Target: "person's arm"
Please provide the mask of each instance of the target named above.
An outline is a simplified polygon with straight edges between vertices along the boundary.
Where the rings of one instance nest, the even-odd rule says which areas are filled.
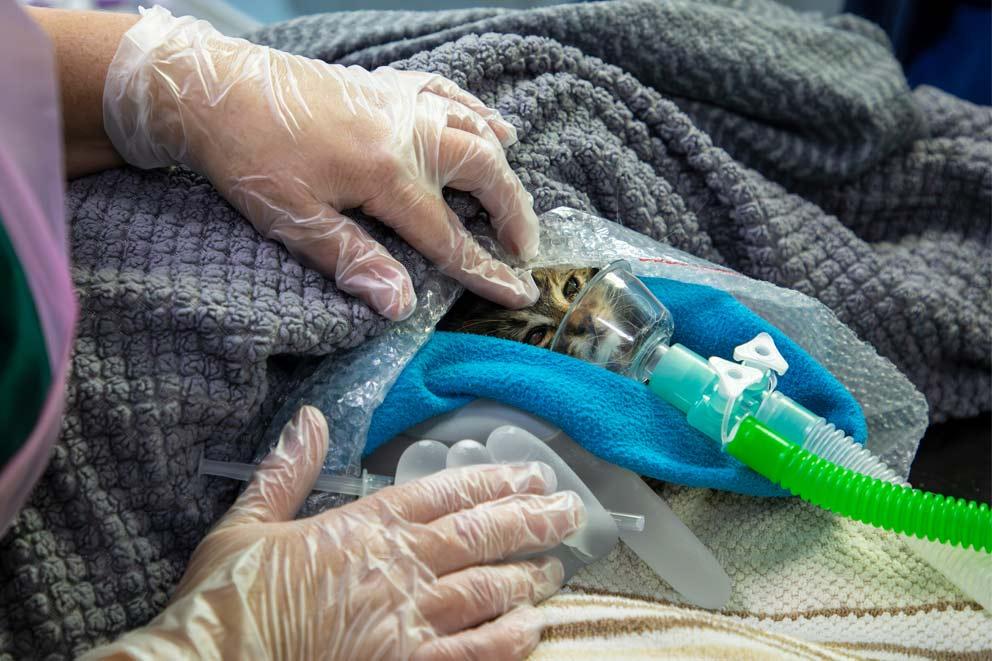
[[[44,30],[54,45],[61,91],[67,177],[72,178],[119,166],[125,163],[111,143],[104,130],[102,99],[107,70],[123,35],[139,18],[133,15],[105,12],[70,11],[52,9],[26,8],[30,15]]]

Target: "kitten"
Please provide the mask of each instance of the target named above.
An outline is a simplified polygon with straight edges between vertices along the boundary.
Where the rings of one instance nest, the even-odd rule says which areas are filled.
[[[590,278],[599,270],[590,268],[554,267],[533,270],[533,276],[540,292],[538,300],[531,306],[518,310],[507,309],[469,293],[464,294],[438,325],[438,329],[498,337],[549,349],[559,324],[571,304]],[[596,343],[588,323],[574,323],[582,332],[563,337],[562,352],[585,359],[596,351]]]

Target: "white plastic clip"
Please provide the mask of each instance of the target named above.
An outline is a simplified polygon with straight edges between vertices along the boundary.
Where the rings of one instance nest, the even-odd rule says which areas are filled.
[[[368,493],[368,488],[370,480],[370,476],[367,470],[363,468],[361,476],[361,487],[360,489],[359,498],[365,497]]]
[[[750,341],[735,348],[733,355],[734,360],[740,361],[745,365],[756,368],[770,370],[781,376],[785,374],[788,369],[789,365],[777,348],[772,337],[767,332],[761,332]]]
[[[755,368],[739,364],[714,356],[709,358],[709,363],[719,376],[718,393],[728,401],[734,400],[740,396],[746,388],[761,381],[763,372]]]

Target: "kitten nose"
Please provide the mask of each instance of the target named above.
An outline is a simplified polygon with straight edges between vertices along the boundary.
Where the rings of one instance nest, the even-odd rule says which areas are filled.
[[[579,313],[576,319],[574,319],[574,326],[576,333],[589,337],[594,337],[596,332],[593,315],[586,311],[577,311]]]

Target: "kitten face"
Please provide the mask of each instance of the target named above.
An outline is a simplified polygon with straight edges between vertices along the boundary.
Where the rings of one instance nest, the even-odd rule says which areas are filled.
[[[498,337],[549,349],[559,324],[577,295],[598,270],[591,268],[544,268],[533,270],[533,276],[540,292],[538,300],[530,307],[519,310],[509,310],[469,293],[465,294],[439,324],[438,329]],[[594,349],[592,340],[579,333],[574,337],[564,336],[563,352],[581,358],[587,358]],[[580,319],[577,328],[584,328]]]

